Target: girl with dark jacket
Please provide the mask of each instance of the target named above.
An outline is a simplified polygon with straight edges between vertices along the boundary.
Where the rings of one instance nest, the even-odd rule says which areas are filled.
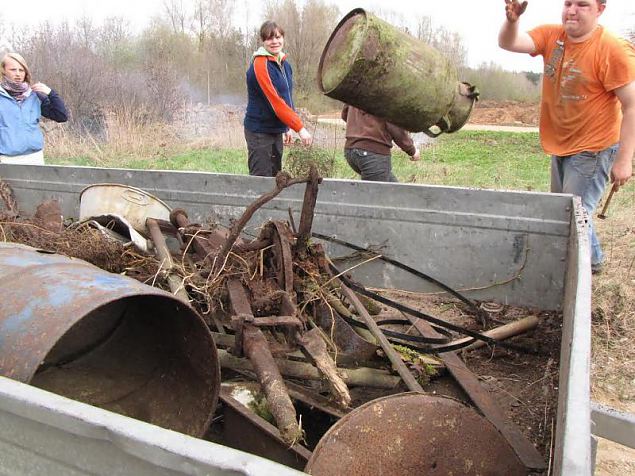
[[[67,112],[64,103],[58,94],[45,84],[41,83],[32,84],[31,74],[24,58],[16,53],[7,53],[0,63],[1,68],[0,89],[0,163],[12,163],[17,164],[44,165],[43,149],[44,143],[43,135],[39,125],[40,118],[44,116],[57,122],[65,122],[67,118]]]
[[[291,65],[286,61],[286,56],[282,51],[284,44],[284,31],[274,21],[266,21],[261,27],[259,35],[264,45],[254,53],[252,62],[246,74],[248,101],[244,124],[244,129],[248,150],[249,175],[266,176],[275,176],[282,168],[283,143],[290,143],[292,137],[289,128],[297,132],[305,145],[310,145],[313,137],[305,128],[302,121],[294,109],[292,95],[293,86]]]

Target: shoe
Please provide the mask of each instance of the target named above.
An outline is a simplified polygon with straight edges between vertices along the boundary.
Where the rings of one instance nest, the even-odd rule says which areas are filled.
[[[603,269],[603,263],[597,263],[591,265],[591,271],[593,275],[597,275],[602,273]]]

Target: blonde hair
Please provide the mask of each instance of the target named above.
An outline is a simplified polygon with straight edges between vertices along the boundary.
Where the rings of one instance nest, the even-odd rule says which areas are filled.
[[[2,59],[0,63],[4,74],[5,63],[7,58],[10,58],[17,62],[24,68],[25,72],[25,83],[31,84],[32,80],[30,70],[24,58],[20,54],[16,53],[6,53]]]

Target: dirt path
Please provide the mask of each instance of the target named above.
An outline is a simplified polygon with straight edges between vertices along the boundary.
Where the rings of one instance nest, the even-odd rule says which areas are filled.
[[[514,132],[522,133],[533,132],[538,132],[538,127],[534,126],[513,126],[499,125],[477,124],[468,123],[462,128],[463,130],[486,131]]]
[[[486,131],[520,132],[538,132],[538,127],[534,126],[514,126],[490,124],[478,124],[468,123],[462,128],[463,130]],[[345,123],[342,119],[324,116],[325,117],[319,116],[317,118],[318,123],[345,127]]]

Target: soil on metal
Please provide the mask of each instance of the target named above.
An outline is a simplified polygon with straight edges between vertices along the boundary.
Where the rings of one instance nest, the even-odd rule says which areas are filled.
[[[495,327],[532,315],[537,316],[541,321],[535,330],[508,340],[539,352],[535,355],[519,353],[498,347],[494,349],[487,347],[478,350],[459,352],[469,369],[477,375],[484,386],[490,391],[509,419],[518,425],[523,433],[547,459],[549,455],[555,426],[558,386],[559,358],[562,314],[509,306],[498,305],[490,307],[499,312],[491,312]],[[381,291],[381,294],[394,300],[447,321],[476,330],[483,330],[462,303],[454,299],[438,295],[429,295],[391,290]],[[469,399],[447,375],[440,378],[433,378],[428,386],[424,388],[427,392],[450,396],[469,403]],[[384,307],[378,319],[403,317],[400,312]],[[486,308],[488,303],[482,303]]]

